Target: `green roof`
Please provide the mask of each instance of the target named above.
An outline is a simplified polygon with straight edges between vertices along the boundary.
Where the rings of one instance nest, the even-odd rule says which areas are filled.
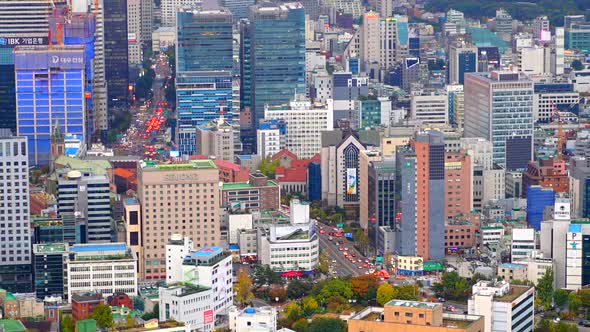
[[[144,169],[149,169],[151,168],[159,170],[166,170],[189,169],[215,169],[217,168],[215,164],[212,160],[206,159],[200,160],[193,160],[187,163],[177,164],[159,164],[152,161],[146,163]]]
[[[79,332],[93,332],[97,331],[97,327],[96,322],[94,319],[87,319],[83,320],[80,320],[76,322],[76,331]]]
[[[108,160],[83,160],[63,155],[58,157],[55,162],[56,164],[68,166],[72,170],[82,170],[90,169],[93,175],[103,175],[107,174],[108,169],[113,168]]]
[[[4,297],[4,300],[12,301],[16,301],[18,299],[12,294],[14,293],[8,292],[7,291]]]
[[[52,243],[50,244],[40,244],[36,245],[37,252],[40,253],[62,252],[66,251],[66,245],[62,243]]]
[[[0,321],[0,326],[1,324],[5,332],[17,332],[26,331],[25,327],[21,322],[17,320],[7,319],[3,319],[1,320]]]
[[[222,186],[222,190],[229,190],[244,189],[253,188],[255,187],[248,182],[236,182],[234,183],[223,183]],[[267,181],[266,186],[270,187],[274,187],[278,186],[277,184],[272,181],[268,180],[270,181]]]

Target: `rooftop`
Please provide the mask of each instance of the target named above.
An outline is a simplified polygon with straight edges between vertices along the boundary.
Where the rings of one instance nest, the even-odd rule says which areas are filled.
[[[249,182],[237,182],[233,183],[223,183],[222,186],[222,190],[232,190],[241,189],[256,188]],[[269,180],[266,184],[267,187],[275,187],[278,185],[274,182]]]
[[[97,252],[120,251],[126,251],[127,247],[125,243],[106,243],[104,244],[77,244],[71,247],[70,250],[71,252],[80,253]]]
[[[395,299],[386,303],[385,306],[399,306],[404,307],[425,308],[434,308],[442,304],[438,303],[414,301],[396,300]]]
[[[201,258],[210,257],[214,255],[218,254],[223,251],[221,247],[215,247],[207,246],[195,252],[191,252],[191,256]]]
[[[524,268],[527,266],[523,264],[505,263],[504,263],[499,266],[499,267],[503,268],[516,269],[520,268]]]
[[[182,297],[202,292],[208,290],[210,290],[210,288],[205,287],[189,283],[176,283],[174,284],[170,284],[163,288],[165,288],[169,290],[178,290],[178,292],[173,293],[177,296]]]
[[[124,204],[127,205],[138,205],[139,203],[138,199],[135,197],[129,197],[124,199]]]
[[[513,301],[523,294],[528,291],[531,287],[527,286],[516,286],[510,285],[510,289],[509,289],[508,293],[500,297],[495,297],[494,300],[498,302],[511,302]]]
[[[63,243],[52,243],[50,244],[35,244],[34,247],[34,252],[37,253],[46,253],[59,252],[63,252],[67,251],[67,246]]]
[[[2,319],[0,320],[0,324],[3,328],[3,332],[15,332],[26,331],[25,327],[21,322],[17,320],[7,319]]]
[[[152,161],[144,161],[140,163],[142,169],[147,170],[171,170],[194,169],[215,169],[217,168],[215,164],[212,160],[206,159],[201,159],[197,160],[192,160],[188,162],[184,163],[175,163],[165,164],[161,163],[159,164]]]

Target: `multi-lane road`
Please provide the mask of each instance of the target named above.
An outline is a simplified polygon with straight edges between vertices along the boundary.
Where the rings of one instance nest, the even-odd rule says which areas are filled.
[[[357,276],[365,274],[368,270],[368,268],[358,268],[362,266],[367,258],[363,256],[353,247],[354,243],[343,237],[333,237],[332,241],[328,240],[331,235],[327,234],[333,231],[333,226],[331,226],[318,222],[318,228],[323,228],[325,234],[318,233],[320,244],[320,248],[325,251],[326,251],[329,257],[331,274],[337,276]],[[340,251],[340,247],[348,248],[347,252],[350,255],[356,255],[354,263],[344,256],[344,250]],[[343,241],[343,244],[338,244],[338,241]]]

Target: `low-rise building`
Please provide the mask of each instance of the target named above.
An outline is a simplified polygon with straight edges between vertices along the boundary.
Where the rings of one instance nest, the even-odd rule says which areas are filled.
[[[513,282],[514,280],[518,280],[522,281],[527,280],[528,272],[527,265],[522,264],[510,263],[503,263],[498,266],[497,273],[498,277],[508,282]]]
[[[521,260],[515,262],[515,263],[525,265],[527,266],[527,275],[526,279],[536,285],[540,279],[544,276],[548,269],[556,270],[553,267],[553,259],[549,258],[546,258],[541,255],[537,255],[533,257]]]
[[[35,318],[40,316],[44,316],[44,305],[42,301],[37,300],[34,294],[27,293],[25,294],[14,294],[0,288],[0,305],[2,308],[2,313],[4,318],[13,319]]]
[[[521,229],[515,228],[512,231],[511,256],[511,260],[512,262],[530,257],[532,253],[536,249],[535,238],[535,230],[531,228],[525,228]]]
[[[104,296],[108,296],[118,292],[122,292],[132,296],[136,296],[138,288],[137,267],[137,258],[130,248],[124,243],[107,243],[103,244],[79,244],[72,246],[69,250],[69,258],[67,264],[67,289],[68,299],[71,300],[73,293],[100,292]]]
[[[92,316],[95,308],[99,305],[105,303],[105,302],[101,294],[97,293],[74,293],[70,298],[72,309],[72,320],[77,321],[82,320]]]
[[[189,327],[190,331],[195,331],[212,332],[214,325],[214,293],[212,289],[195,285],[188,283],[172,284],[159,288],[159,321],[164,322],[170,320],[174,320],[183,323]]]
[[[397,256],[396,263],[396,274],[409,275],[418,274],[422,273],[424,269],[423,264],[424,262],[422,257],[418,256]]]
[[[447,221],[445,225],[445,249],[446,253],[458,253],[456,252],[470,249],[476,246],[477,234],[479,231],[479,223],[476,224],[465,218],[458,217],[454,219]]]
[[[249,175],[249,182],[222,183],[221,188],[221,207],[228,207],[233,210],[278,210],[280,203],[280,193],[279,186],[274,182],[267,179],[269,178],[261,173],[254,173]]]
[[[217,167],[219,171],[219,181],[229,183],[238,182],[244,182],[248,181],[250,172],[248,168],[244,167],[232,162],[221,160],[214,160],[214,162]]]
[[[318,264],[319,250],[319,239],[315,229],[315,223],[309,219],[309,203],[293,200],[291,203],[289,223],[275,223],[260,225],[258,228],[258,258],[261,264],[268,264],[274,271],[283,272],[294,270],[297,271],[313,271]]]
[[[504,281],[495,283],[488,281],[480,281],[472,287],[472,296],[468,301],[468,309],[469,315],[478,315],[483,316],[485,324],[485,328],[480,331],[484,332],[501,331],[513,332],[522,331],[532,331],[534,326],[534,287],[526,286],[512,286],[508,283]]]
[[[453,331],[478,332],[483,330],[484,326],[484,320],[482,316],[445,313],[443,313],[443,304],[439,303],[424,302],[397,300],[393,300],[385,304],[383,308],[377,307],[368,307],[351,317],[348,321],[348,332],[387,332],[391,331],[408,332],[448,332]]]
[[[238,332],[249,332],[253,331],[260,332],[272,332],[276,331],[277,317],[277,310],[271,306],[265,306],[256,308],[248,307],[242,310],[235,307],[232,307],[229,312],[229,326],[231,331]]]
[[[496,245],[500,242],[503,237],[505,232],[504,227],[500,224],[490,224],[481,227],[482,240],[482,244],[486,245]]]

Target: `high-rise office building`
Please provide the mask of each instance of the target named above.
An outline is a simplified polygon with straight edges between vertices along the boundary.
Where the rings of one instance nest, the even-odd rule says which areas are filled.
[[[82,218],[85,222],[86,239],[88,243],[107,243],[112,241],[112,223],[110,201],[110,190],[108,177],[104,174],[94,174],[88,170],[72,170],[65,168],[57,171],[57,193],[58,211],[60,215],[74,215],[78,218]]]
[[[48,18],[51,14],[52,2],[49,0],[0,0],[0,77],[3,77],[0,81],[0,128],[8,128],[16,133],[16,106],[15,83],[13,49],[19,45],[46,45],[48,42]],[[58,6],[62,1],[53,1]]]
[[[278,105],[288,103],[294,94],[305,92],[305,18],[303,6],[298,3],[284,3],[278,4],[263,3],[250,7],[250,26],[241,33],[248,33],[249,44],[243,58],[244,66],[249,66],[249,71],[242,74],[242,80],[251,80],[243,83],[251,88],[245,90],[241,93],[250,93],[250,102],[254,128],[258,127],[260,120],[264,118],[264,105]]]
[[[232,15],[226,8],[212,10],[198,9],[183,10],[177,14],[177,47],[176,68],[178,73],[176,81],[177,99],[177,122],[176,139],[181,155],[191,155],[196,153],[196,134],[198,126],[218,118],[221,110],[229,123],[233,120],[232,106],[233,96],[232,86],[233,48]]]
[[[92,95],[94,118],[93,122],[96,130],[98,130],[99,137],[105,142],[108,129],[108,100],[106,78],[105,68],[104,25],[104,4],[103,0],[92,1],[90,7],[92,12],[95,16],[96,22],[96,29],[94,45],[94,68]]]
[[[378,78],[378,72],[380,67],[381,53],[381,46],[380,19],[379,14],[371,11],[366,13],[362,17],[363,23],[361,27],[360,51],[361,71],[365,72],[372,78]]]
[[[367,230],[368,236],[372,245],[376,246],[379,229],[379,227],[384,226],[394,227],[395,219],[395,182],[396,178],[395,165],[395,159],[391,157],[384,157],[379,151],[369,150],[365,150],[360,153],[359,157],[360,171],[359,169],[360,187],[360,195],[367,199],[361,199],[359,212],[360,216],[360,224],[362,228]]]
[[[182,9],[187,7],[189,8],[194,5],[199,3],[199,1],[191,0],[161,0],[161,22],[162,26],[167,27],[175,27],[176,25],[177,13]]]
[[[35,291],[37,299],[43,299],[49,296],[64,296],[64,269],[66,265],[68,248],[68,245],[63,243],[43,243],[43,244],[33,244],[33,265],[35,273]]]
[[[125,1],[117,0],[102,0],[104,8],[104,40],[105,62],[105,75],[107,83],[108,93],[108,107],[118,104],[127,102],[129,75],[128,56],[127,5]]]
[[[590,50],[590,22],[586,21],[584,15],[571,15],[569,16],[565,16],[564,20],[565,36],[565,48],[571,50],[578,50],[584,53],[588,53]]]
[[[84,93],[86,82],[85,46],[81,45],[63,45],[50,48],[43,46],[27,46],[17,47],[14,52],[16,77],[18,134],[27,137],[29,150],[29,160],[32,165],[44,165],[50,161],[50,136],[56,122],[60,127],[62,132],[79,136],[83,141],[86,136],[86,105]]]
[[[142,249],[143,257],[140,261],[140,272],[146,279],[166,279],[166,254],[164,244],[170,240],[173,234],[181,233],[182,236],[190,237],[196,248],[219,245],[220,233],[219,212],[220,196],[218,170],[212,160],[197,160],[182,164],[160,165],[150,162],[142,162],[138,168],[138,196],[141,206],[142,221],[141,226],[141,235],[144,245]]]
[[[436,131],[417,132],[409,146],[398,148],[396,165],[400,184],[397,188],[401,191],[398,204],[400,208],[401,218],[396,228],[399,233],[398,237],[397,250],[400,255],[420,256],[427,260],[438,260],[444,258],[445,198],[445,170],[444,133]]]
[[[465,122],[465,137],[481,137],[493,142],[493,161],[508,170],[524,169],[532,158],[533,142],[533,96],[534,92],[533,83],[527,76],[521,73],[496,71],[488,73],[469,73],[465,75],[464,95],[465,113],[464,118],[470,120]]]
[[[27,138],[20,136],[12,136],[10,129],[0,129],[0,169],[3,175],[0,184],[0,226],[3,230],[0,234],[0,241],[1,245],[0,252],[0,287],[13,292],[28,292],[32,291],[31,250],[31,241],[29,211],[29,180],[28,157]]]
[[[455,44],[450,47],[449,58],[449,70],[448,83],[455,83],[464,84],[464,77],[465,73],[478,71],[478,49],[475,47],[469,47],[459,44],[460,45]]]
[[[142,0],[127,0],[127,20],[128,42],[128,62],[130,67],[140,68],[142,61],[142,19],[141,15],[142,7]]]
[[[86,48],[84,53],[85,73],[84,96],[86,112],[85,116],[86,134],[86,142],[91,142],[92,135],[95,134],[97,129],[94,122],[95,116],[93,106],[93,89],[95,52],[96,14],[88,12],[88,8],[81,8],[79,12],[73,12],[69,14],[65,6],[55,7],[52,15],[49,19],[49,26],[51,33],[51,39],[49,42],[53,45],[61,43],[65,45],[82,45]],[[79,10],[75,6],[73,9]],[[57,39],[61,36],[61,40]]]

